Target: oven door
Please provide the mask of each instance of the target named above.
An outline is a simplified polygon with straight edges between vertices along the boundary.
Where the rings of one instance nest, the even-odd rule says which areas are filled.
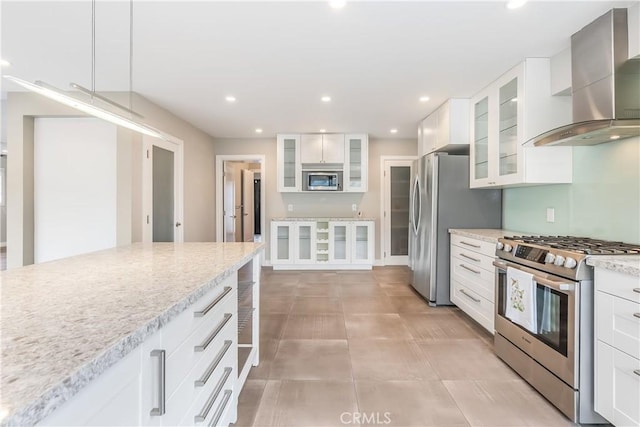
[[[552,275],[507,261],[500,260],[493,263],[496,268],[496,288],[495,325],[496,331],[570,386],[576,390],[578,381],[576,338],[579,307],[579,287],[576,282],[557,276]],[[506,280],[507,266],[533,274],[536,285],[536,293],[535,297],[537,316],[537,333],[530,332],[505,317],[506,302]]]

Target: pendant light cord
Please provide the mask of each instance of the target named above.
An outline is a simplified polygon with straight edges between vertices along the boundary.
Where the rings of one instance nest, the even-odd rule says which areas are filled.
[[[96,0],[92,0],[92,34],[91,57],[91,89],[92,93],[95,93],[95,37],[96,39],[95,32],[95,16]],[[93,99],[93,94],[92,97]]]

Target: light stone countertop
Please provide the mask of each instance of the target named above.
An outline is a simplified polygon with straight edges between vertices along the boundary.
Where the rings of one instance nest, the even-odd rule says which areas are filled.
[[[264,248],[262,243],[156,243],[147,245],[137,244],[0,272],[1,312],[0,341],[2,353],[0,383],[0,425],[33,425],[49,414],[108,368],[117,362],[160,328],[237,270]]]
[[[467,237],[472,238],[491,243],[496,243],[499,238],[506,236],[527,235],[531,235],[535,233],[520,232],[516,231],[500,229],[449,229],[449,233],[452,234],[459,235]]]
[[[279,218],[272,218],[271,221],[375,221],[375,218],[355,217],[334,217],[330,218],[324,217],[309,217],[305,218],[299,217],[283,217]]]
[[[640,255],[600,255],[588,257],[586,263],[591,266],[598,268],[602,268],[615,271],[633,276],[640,277]]]

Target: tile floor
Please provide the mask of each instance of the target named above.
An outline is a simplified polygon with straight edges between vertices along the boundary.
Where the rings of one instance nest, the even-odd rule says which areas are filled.
[[[262,276],[261,301],[261,360],[259,366],[253,368],[239,399],[237,426],[352,426],[357,425],[416,426],[565,426],[573,424],[493,354],[491,336],[455,307],[430,307],[407,285],[410,272],[404,267],[384,267],[365,272],[282,272],[264,269]]]

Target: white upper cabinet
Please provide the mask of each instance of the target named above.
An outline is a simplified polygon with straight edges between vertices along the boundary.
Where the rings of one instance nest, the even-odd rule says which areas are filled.
[[[365,134],[348,134],[344,136],[346,141],[344,154],[345,158],[345,165],[343,178],[344,182],[343,187],[346,192],[366,192],[368,187],[368,136]]]
[[[552,96],[550,82],[550,60],[545,58],[530,58],[512,69],[479,93],[471,101],[470,141],[470,188],[522,186],[539,184],[566,183],[572,182],[572,147],[529,147],[523,145],[530,139],[544,132],[571,122],[571,98],[563,96]]]
[[[291,135],[279,134],[277,137],[277,161],[278,165],[277,170],[278,192],[300,192],[302,176],[300,157],[300,135],[295,134]]]
[[[345,157],[344,158],[345,149],[344,134],[301,134],[301,163],[321,163],[340,164],[344,163]]]
[[[424,155],[436,151],[454,151],[468,146],[470,141],[469,127],[470,99],[449,99],[436,110],[421,122],[419,128],[419,142],[421,134],[422,142],[419,147],[419,154]]]

